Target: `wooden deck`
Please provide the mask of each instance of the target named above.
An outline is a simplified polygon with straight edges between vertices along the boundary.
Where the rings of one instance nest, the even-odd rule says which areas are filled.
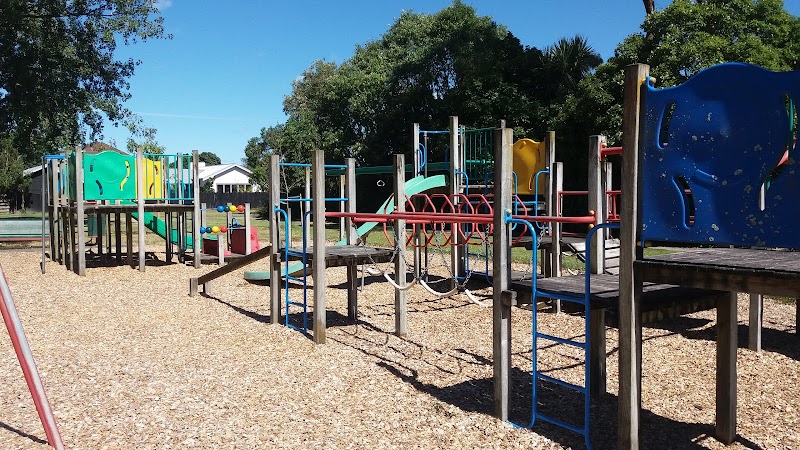
[[[800,297],[800,252],[733,248],[700,248],[678,253],[651,256],[635,262],[635,267],[642,275],[644,280],[656,282],[680,284],[684,286],[790,297]]]
[[[392,260],[393,250],[389,249],[351,245],[343,245],[341,246],[326,246],[325,251],[325,261],[326,267],[338,267],[343,266],[369,264],[373,262],[378,263],[386,263]],[[289,260],[300,260],[303,258],[296,253],[302,253],[302,247],[291,247],[289,252],[295,252],[295,254],[290,253]],[[310,265],[314,259],[313,245],[306,250],[307,261]],[[285,249],[281,249],[279,255],[282,256]],[[408,253],[407,258],[412,257]]]

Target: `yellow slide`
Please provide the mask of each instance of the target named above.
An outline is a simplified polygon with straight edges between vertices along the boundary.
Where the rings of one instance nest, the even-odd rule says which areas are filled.
[[[513,146],[513,170],[517,176],[517,193],[524,195],[531,195],[535,193],[535,185],[534,187],[536,173],[545,169],[545,154],[546,150],[544,142],[538,142],[531,139],[524,138],[517,141]],[[541,196],[545,194],[545,176],[540,174],[538,192]]]

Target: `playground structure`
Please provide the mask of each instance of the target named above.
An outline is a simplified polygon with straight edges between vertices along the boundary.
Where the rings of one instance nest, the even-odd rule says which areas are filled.
[[[197,269],[202,262],[217,261],[223,265],[226,257],[241,257],[258,248],[257,232],[250,225],[250,205],[218,205],[213,208],[226,213],[226,221],[222,232],[206,225],[206,206],[195,201],[199,198],[198,161],[197,151],[187,154],[150,154],[138,149],[134,156],[112,150],[91,154],[78,147],[66,155],[46,155],[42,161],[42,236],[53,236],[49,241],[50,259],[66,266],[81,276],[85,275],[87,263],[87,235],[96,239],[96,258],[108,261],[113,255],[120,265],[125,260],[130,266],[145,271],[146,261],[145,233],[148,229],[165,241],[166,262],[171,262],[175,255],[181,263],[190,259]],[[133,253],[133,220],[137,220],[138,258]],[[45,272],[46,244],[43,239],[41,270]],[[123,227],[126,235],[126,255],[122,251]],[[241,223],[232,214],[244,215]]]
[[[84,222],[89,216],[90,233],[94,223],[97,240],[97,257],[111,256],[113,240],[117,262],[122,263],[122,216],[125,220],[127,263],[132,267],[136,266],[133,253],[133,219],[138,221],[138,269],[144,272],[146,259],[145,230],[149,228],[164,239],[168,262],[175,253],[182,262],[199,238],[199,204],[194,201],[199,195],[197,151],[190,154],[146,154],[139,148],[134,156],[112,151],[89,154],[78,147],[63,158],[44,158],[43,163],[43,210],[49,218],[50,259],[65,265],[79,275],[84,276],[87,264],[86,237]],[[194,267],[200,267],[200,252],[192,251]],[[110,233],[112,218],[115,230],[113,238]],[[45,267],[43,244],[42,272]],[[158,217],[157,213],[163,213],[165,218]]]
[[[730,63],[708,68],[677,87],[656,90],[646,64],[629,65],[625,70],[623,132],[623,170],[630,175],[623,179],[620,291],[619,449],[639,449],[641,394],[641,324],[638,320],[643,282],[666,282],[687,286],[724,290],[717,304],[716,435],[723,443],[731,443],[736,437],[737,385],[737,291],[792,297],[800,297],[800,259],[793,250],[800,249],[796,227],[800,214],[786,203],[799,194],[796,154],[797,117],[790,105],[800,100],[800,72],[777,73],[746,64]],[[707,247],[670,255],[642,256],[638,242],[666,241]],[[789,156],[782,171],[773,176],[788,149]]]
[[[387,201],[378,213],[357,213],[355,202],[355,167],[353,159],[342,165],[326,165],[323,152],[314,152],[312,164],[282,163],[276,155],[270,159],[271,193],[270,201],[271,250],[258,251],[258,258],[269,257],[271,280],[284,279],[288,288],[283,292],[279,283],[270,283],[270,322],[283,322],[308,333],[308,295],[313,296],[313,338],[315,343],[324,343],[326,337],[325,268],[339,265],[347,266],[348,317],[357,320],[357,296],[358,264],[394,263],[394,278],[383,270],[382,274],[395,289],[395,335],[406,336],[407,305],[404,293],[416,284],[423,285],[417,257],[411,265],[407,245],[418,251],[434,243],[438,235],[451,249],[451,278],[457,289],[448,293],[468,292],[459,282],[457,267],[464,262],[464,256],[458,256],[457,248],[475,244],[492,247],[493,327],[494,401],[496,416],[507,421],[509,408],[511,344],[510,337],[511,307],[528,303],[534,305],[547,298],[573,304],[585,319],[585,338],[578,340],[550,335],[537,330],[537,307],[532,307],[532,417],[528,427],[545,421],[581,434],[590,449],[590,405],[592,396],[606,391],[605,348],[606,312],[611,311],[617,315],[621,325],[630,311],[623,306],[620,275],[604,273],[605,233],[622,216],[616,206],[620,193],[610,190],[609,169],[603,160],[607,155],[623,153],[621,148],[605,148],[601,136],[591,137],[594,157],[590,159],[591,185],[587,193],[596,209],[581,217],[562,217],[557,209],[553,215],[538,215],[539,205],[530,214],[525,202],[514,191],[512,131],[502,124],[493,131],[493,194],[471,194],[461,190],[439,194],[408,195],[405,190],[407,168],[403,155],[394,155],[394,199],[400,201]],[[540,247],[542,224],[549,224],[550,240],[559,238],[558,226],[564,223],[596,224],[588,234],[585,245],[587,269],[584,275],[541,278],[534,269],[529,278],[512,278],[509,249],[521,237],[512,235],[512,226],[524,227],[529,238],[531,251]],[[639,325],[650,317],[671,316],[720,306],[729,295],[705,285],[682,286],[652,283],[645,283],[640,302],[632,314]],[[537,369],[537,343],[538,339],[581,349],[584,355],[584,384],[576,385],[553,378]],[[583,425],[570,424],[542,413],[537,404],[537,385],[542,381],[580,392],[583,397]],[[309,204],[304,217],[310,216],[314,224],[325,223],[325,218],[346,220],[344,246],[325,245],[324,227],[314,227],[312,233],[304,219],[302,245],[294,247],[289,239],[287,213],[280,207],[293,201]],[[280,198],[280,172],[282,166],[304,167],[311,181],[304,198]],[[391,249],[382,249],[356,245],[358,224],[383,225]],[[325,176],[344,173],[344,196],[325,197]],[[553,186],[550,196],[555,207],[561,194],[558,180],[562,171],[560,162],[548,169]],[[288,284],[293,282],[302,285],[303,301],[290,298]],[[290,323],[290,308],[302,307],[302,326]],[[192,294],[216,276],[191,280],[190,290]],[[302,276],[291,275],[289,269],[291,260],[300,261]],[[325,212],[326,203],[345,203],[344,211]],[[531,267],[538,266],[537,251],[532,251]],[[451,173],[456,180],[460,169],[453,166]],[[309,267],[314,286],[308,286]],[[463,160],[457,153],[449,161]],[[413,167],[418,173],[421,164],[416,161]],[[281,237],[280,218],[285,226]],[[410,266],[414,273],[409,282]],[[631,362],[621,360],[621,367]]]

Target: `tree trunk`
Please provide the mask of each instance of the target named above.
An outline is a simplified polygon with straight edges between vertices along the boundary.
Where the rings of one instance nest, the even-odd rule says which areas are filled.
[[[655,0],[643,0],[644,7],[646,12],[646,16],[654,12],[655,8]]]

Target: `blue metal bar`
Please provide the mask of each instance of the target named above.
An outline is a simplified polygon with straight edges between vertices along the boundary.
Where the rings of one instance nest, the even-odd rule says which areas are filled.
[[[420,133],[427,134],[449,134],[450,132],[450,130],[420,130]]]
[[[569,389],[577,391],[586,394],[587,390],[585,387],[576,385],[562,380],[551,377],[540,372],[537,372],[537,378],[560,385]]]
[[[585,342],[579,342],[559,337],[544,333],[537,332],[536,336],[539,337],[556,342],[567,345],[569,345],[586,350],[587,346]]]
[[[578,297],[561,294],[552,292],[536,290],[536,295],[540,297],[544,297],[553,299],[560,300],[586,305],[587,301],[585,297]]]
[[[539,413],[538,418],[557,426],[561,427],[582,435],[587,436],[588,434],[588,429],[585,427],[579,427],[546,415]],[[591,450],[591,445],[587,447]],[[587,440],[588,443],[588,437]]]
[[[299,163],[283,162],[279,162],[279,166],[284,167],[311,167],[311,163]]]

